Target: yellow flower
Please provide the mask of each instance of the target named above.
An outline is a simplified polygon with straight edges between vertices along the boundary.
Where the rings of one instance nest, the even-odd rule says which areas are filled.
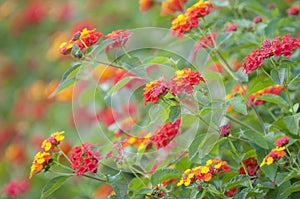
[[[212,165],[213,161],[211,159],[206,162],[206,166],[208,166]]]
[[[271,165],[274,161],[275,160],[271,157],[268,157],[266,161],[267,166],[268,165]]]
[[[181,186],[183,184],[183,180],[181,179],[177,184],[177,186]]]
[[[51,142],[49,142],[46,140],[44,140],[41,147],[42,148],[47,152],[48,151],[52,148],[52,146]]]
[[[185,187],[186,186],[190,185],[191,181],[191,179],[190,178],[186,179],[186,181],[184,183]]]
[[[64,139],[64,136],[62,134],[65,132],[63,131],[59,132],[56,132],[51,134],[51,137],[54,137],[58,142]]]

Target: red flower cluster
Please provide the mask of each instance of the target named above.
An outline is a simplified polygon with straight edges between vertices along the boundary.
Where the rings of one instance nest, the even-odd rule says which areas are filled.
[[[148,83],[144,89],[144,93],[143,93],[145,105],[146,105],[147,102],[152,102],[155,104],[157,103],[160,97],[168,93],[170,89],[169,83],[164,80],[158,80]]]
[[[6,185],[2,191],[5,194],[11,196],[9,197],[13,199],[16,198],[18,196],[22,195],[27,192],[30,188],[29,184],[27,180],[12,180]]]
[[[266,94],[271,94],[278,95],[285,89],[279,85],[273,85],[275,86],[271,86],[263,89],[249,96],[249,99],[256,105],[260,105],[264,103],[264,101],[262,100],[255,100],[256,97]]]
[[[231,189],[226,191],[225,195],[228,197],[232,197],[238,192],[238,188],[235,188],[235,187]]]
[[[247,159],[246,159],[242,162],[246,168],[247,170],[248,175],[251,176],[255,176],[258,169],[259,168],[256,158],[252,157]],[[246,173],[243,167],[240,167],[239,172],[239,174],[246,174]]]
[[[189,31],[193,28],[197,28],[198,26],[199,18],[208,15],[213,8],[214,8],[213,4],[208,1],[199,0],[198,2],[193,5],[189,8],[187,10],[185,13],[180,15],[172,21],[172,25],[171,29],[173,30],[173,34],[177,34],[179,38],[183,36],[183,34]]]
[[[150,138],[147,148],[151,146],[156,146],[158,151],[158,149],[166,147],[179,133],[179,129],[181,121],[182,120],[178,119],[173,123],[169,122],[163,125],[164,126],[159,126]]]
[[[244,61],[243,65],[244,69],[247,74],[252,72],[254,70],[261,66],[264,60],[270,57],[275,56],[277,57],[283,55],[287,57],[291,56],[293,51],[299,48],[300,48],[300,43],[299,39],[295,38],[290,38],[290,34],[285,35],[277,37],[271,41],[269,40],[264,41],[260,48],[258,49],[253,50],[249,55],[244,58]]]
[[[237,29],[237,25],[235,24],[229,24],[226,29],[225,32],[229,33],[228,32],[236,31]]]
[[[144,89],[144,93],[143,93],[145,105],[148,101],[149,102],[157,103],[160,97],[167,94],[170,91],[173,95],[180,94],[184,91],[190,95],[193,91],[193,87],[194,85],[198,85],[201,81],[205,83],[206,82],[203,77],[202,77],[200,72],[194,71],[193,71],[189,68],[183,68],[185,69],[176,71],[175,76],[171,78],[171,79],[170,83],[164,80],[158,80],[148,83]]]
[[[167,0],[163,2],[162,1],[161,14],[162,15],[168,15],[173,13],[177,11],[179,11],[183,12],[183,4],[185,4],[187,0]]]
[[[196,57],[197,52],[201,49],[212,48],[214,47],[214,43],[213,40],[216,41],[216,37],[217,33],[215,31],[211,36],[210,34],[205,37],[204,37],[198,41],[197,42],[195,45],[193,52],[193,56]]]
[[[112,43],[107,46],[105,50],[106,53],[113,49],[117,49],[124,45],[127,41],[132,35],[132,33],[127,30],[117,30],[110,33],[111,34],[106,35],[106,39],[110,41],[112,41]]]
[[[260,16],[258,16],[254,18],[253,21],[254,23],[258,23],[262,22],[262,17]]]
[[[225,137],[229,135],[230,133],[230,129],[231,125],[229,122],[228,124],[220,126],[219,128],[220,132],[220,136]]]
[[[77,175],[81,175],[88,171],[95,173],[97,172],[98,164],[100,159],[102,158],[100,153],[93,148],[95,146],[89,143],[85,143],[80,146],[78,146],[74,148],[70,158],[71,164],[71,168],[75,171]]]
[[[89,30],[85,28],[81,31],[78,31],[73,35],[71,40],[67,42],[62,43],[58,49],[61,54],[65,55],[69,54],[74,46],[75,45],[79,47],[81,51],[91,46],[97,42],[100,38],[104,38],[104,35],[100,32],[96,32],[96,29],[90,30]]]
[[[189,68],[183,68],[185,69],[176,71],[175,75],[171,80],[170,84],[172,93],[176,94],[180,94],[184,91],[189,94],[191,94],[193,91],[193,87],[194,85],[198,85],[200,82],[201,81],[205,83],[206,82],[203,77],[202,77],[200,72],[194,71],[193,71]]]
[[[292,6],[289,10],[288,8],[288,12],[287,10],[289,16],[294,16],[299,14],[300,12],[300,5],[296,5]]]
[[[278,139],[274,142],[274,145],[278,147],[282,147],[288,144],[289,142],[289,137],[288,136],[284,136]]]

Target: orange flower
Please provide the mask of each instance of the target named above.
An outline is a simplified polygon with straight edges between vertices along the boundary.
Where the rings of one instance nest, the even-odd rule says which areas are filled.
[[[263,104],[265,102],[262,100],[255,100],[256,97],[266,94],[271,94],[278,95],[285,89],[279,85],[274,85],[276,86],[270,86],[259,91],[255,93],[250,96],[249,97],[252,102],[254,102],[254,104],[259,105]]]
[[[140,7],[139,5],[140,11],[142,11],[143,12],[148,10],[152,7],[153,1],[154,0],[139,0],[139,3]]]
[[[163,2],[162,1],[161,11],[161,15],[168,15],[173,13],[177,11],[181,11],[182,13],[183,9],[183,4],[186,3],[187,0],[167,0]]]
[[[51,162],[52,158],[52,156],[47,152],[38,152],[35,156],[32,164],[30,173],[29,178],[30,180],[34,174],[38,174],[40,172]]]
[[[203,17],[209,14],[212,9],[214,8],[213,4],[208,1],[199,0],[198,2],[193,5],[189,8],[187,10],[185,13],[180,15],[172,21],[172,25],[171,29],[173,30],[173,34],[177,34],[180,39],[183,35],[183,34],[189,31],[193,28],[197,28],[198,26],[199,18]]]
[[[272,150],[269,154],[265,157],[260,165],[260,167],[264,166],[265,164],[270,165],[274,163],[278,160],[279,160],[286,155],[286,152],[284,151],[286,147],[284,146],[282,147],[277,147],[273,149]]]
[[[148,83],[144,89],[144,93],[143,93],[145,105],[146,105],[147,102],[151,102],[155,104],[157,103],[160,97],[167,94],[169,90],[169,84],[164,80],[158,80]]]

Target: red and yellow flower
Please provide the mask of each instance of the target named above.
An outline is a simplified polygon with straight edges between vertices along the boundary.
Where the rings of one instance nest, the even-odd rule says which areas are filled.
[[[161,10],[161,15],[168,15],[174,13],[174,12],[179,11],[183,12],[183,6],[186,2],[188,0],[167,0],[163,2],[162,1]]]
[[[260,165],[260,167],[264,166],[265,165],[269,165],[273,164],[277,161],[279,160],[286,155],[286,152],[284,150],[287,148],[284,146],[282,147],[277,147],[273,149],[272,150],[269,154],[265,157]]]
[[[51,137],[43,141],[41,148],[44,149],[45,152],[52,151],[56,146],[60,144],[60,140],[61,142],[64,138],[64,136],[62,134],[65,132],[63,131],[61,132],[56,132],[52,134],[51,133]]]
[[[47,152],[38,152],[35,156],[31,168],[29,179],[31,179],[34,174],[38,174],[40,172],[51,162],[52,158],[52,156]]]
[[[169,83],[164,80],[156,80],[151,82],[145,85],[147,86],[144,89],[144,93],[143,93],[145,105],[147,102],[151,102],[155,104],[158,102],[159,98],[165,95],[169,92],[170,88]]]

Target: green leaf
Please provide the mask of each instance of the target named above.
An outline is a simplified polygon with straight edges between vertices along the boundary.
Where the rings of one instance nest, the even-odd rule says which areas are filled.
[[[147,178],[133,178],[129,184],[129,188],[130,190],[134,190],[137,191],[143,189],[141,188],[146,188],[147,184],[149,183],[149,179]]]
[[[247,115],[247,107],[241,95],[237,95],[228,101],[229,105],[231,105],[234,110],[244,115]]]
[[[120,171],[119,173],[114,176],[108,176],[108,183],[113,187],[114,191],[119,199],[124,199],[128,188],[128,184],[122,172]]]
[[[154,186],[158,184],[167,180],[170,180],[176,178],[180,178],[182,174],[182,173],[178,171],[173,169],[165,168],[166,169],[161,169],[156,171],[151,177],[151,182],[153,186]]]
[[[172,106],[170,107],[169,118],[172,123],[176,120],[176,119],[180,117],[181,111],[181,107],[179,106]]]
[[[251,178],[251,176],[243,175],[238,175],[228,182],[224,184],[225,189],[223,190],[228,190],[232,188],[240,186],[241,184]]]
[[[284,123],[286,126],[286,127],[290,132],[291,133],[297,135],[299,130],[299,121],[300,117],[299,119],[300,114],[295,114],[297,115],[288,116],[284,117]]]
[[[281,97],[277,95],[271,94],[265,94],[257,97],[255,97],[255,100],[261,100],[277,104],[278,105],[281,107],[287,107],[289,106],[287,102]]]
[[[276,31],[276,27],[278,23],[280,20],[280,18],[276,18],[272,20],[271,20],[268,24],[265,29],[265,33],[267,37],[269,37],[276,32],[275,29]]]
[[[198,152],[199,146],[201,146],[203,145],[203,141],[206,135],[207,134],[201,134],[197,136],[196,136],[193,141],[189,147],[189,158],[190,160],[193,159]],[[202,145],[201,144],[202,142]]]
[[[158,56],[158,57],[151,58],[148,62],[147,60],[146,63],[151,64],[171,64],[172,62],[171,63],[170,58],[162,56]]]
[[[116,85],[112,87],[110,91],[108,92],[107,96],[110,96],[115,92],[123,87],[131,80],[132,80],[133,77],[128,76],[126,77],[125,77],[119,81]]]
[[[75,77],[81,68],[82,67],[81,63],[76,63],[76,64],[70,67],[63,75],[60,83],[56,90],[52,93],[50,97],[53,97],[61,91],[66,88],[74,84],[76,80]]]
[[[268,178],[272,181],[274,181],[276,176],[277,169],[277,165],[273,164],[271,165],[266,165],[260,168]]]
[[[299,192],[300,190],[300,184],[298,183],[293,184],[291,187],[290,187],[285,190],[282,194],[286,194],[295,192]]]
[[[235,72],[235,76],[240,80],[243,82],[248,82],[248,75],[243,71],[243,67],[242,67],[237,71]]]
[[[39,198],[43,199],[48,197],[59,188],[63,185],[65,181],[69,179],[72,176],[70,175],[66,176],[58,176],[54,178],[53,178],[49,181],[47,183],[43,188],[42,190],[41,197]]]
[[[271,73],[271,76],[274,82],[280,85],[282,85],[285,77],[286,68],[279,68],[281,69],[276,70],[278,69],[272,69],[270,75]]]
[[[73,45],[72,46],[71,54],[75,57],[79,57],[77,56],[81,54],[80,49],[78,45],[75,44]]]
[[[263,135],[258,133],[254,131],[252,131],[248,130],[250,131],[245,131],[243,135],[243,137],[244,137],[249,140],[253,142],[259,146],[265,149],[269,149],[268,144],[264,136]]]

